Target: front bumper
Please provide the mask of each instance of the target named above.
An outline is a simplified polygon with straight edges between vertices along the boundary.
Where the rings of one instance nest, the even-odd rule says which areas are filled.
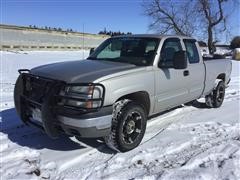
[[[109,134],[111,130],[112,116],[111,111],[112,113],[112,108],[113,107],[109,106],[108,107],[104,107],[100,110],[96,112],[86,114],[77,118],[69,117],[58,115],[57,114],[57,119],[56,128],[59,132],[59,133],[63,132],[69,135],[72,135],[87,138],[92,138],[103,137]],[[37,120],[31,117],[28,122],[33,125],[38,126],[44,129],[43,127],[42,120]]]
[[[78,136],[83,137],[101,137],[105,136],[109,133],[111,128],[112,114],[112,106],[102,107],[104,98],[102,99],[102,103],[101,107],[93,109],[81,109],[70,107],[62,106],[64,105],[59,106],[57,103],[57,98],[62,86],[67,84],[66,83],[54,80],[44,78],[40,77],[34,77],[34,75],[26,73],[24,73],[19,76],[22,82],[15,85],[16,92],[21,92],[16,95],[14,95],[15,101],[19,101],[20,106],[16,107],[19,114],[24,123],[28,124],[32,124],[37,126],[43,129],[49,136],[54,138],[58,136],[61,132],[65,132],[66,134]],[[26,78],[36,78],[36,81],[38,81],[38,85],[42,83],[44,84],[39,88],[41,91],[32,95],[33,99],[29,98],[29,92],[31,97],[31,83],[26,84]],[[36,110],[38,113],[40,118],[35,118],[36,116],[34,114]],[[30,89],[30,91],[26,91],[26,88]],[[105,90],[103,86],[104,92]],[[36,94],[36,98],[34,95]]]
[[[112,113],[112,108],[111,106],[109,107],[103,107],[100,111],[93,113],[86,114],[79,118],[79,119],[68,117],[62,116],[58,116],[59,124],[60,122],[61,127],[66,134],[79,136],[82,137],[103,137],[109,134],[111,130],[112,116],[111,111]]]

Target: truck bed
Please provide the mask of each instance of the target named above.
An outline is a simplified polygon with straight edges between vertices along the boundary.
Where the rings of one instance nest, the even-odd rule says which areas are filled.
[[[214,87],[215,83],[216,80],[219,75],[225,76],[225,85],[226,83],[226,86],[230,79],[230,77],[232,66],[231,60],[227,59],[211,59],[213,60],[204,61],[206,72],[205,82],[205,86],[204,90],[203,95],[205,95],[209,94]]]

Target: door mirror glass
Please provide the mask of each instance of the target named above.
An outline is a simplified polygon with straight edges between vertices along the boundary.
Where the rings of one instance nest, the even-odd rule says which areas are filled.
[[[173,65],[174,69],[186,69],[187,67],[187,60],[186,51],[181,51],[183,50],[179,51],[178,51],[174,53],[173,61]]]
[[[91,47],[89,55],[91,55],[94,51],[96,49],[92,48]]]

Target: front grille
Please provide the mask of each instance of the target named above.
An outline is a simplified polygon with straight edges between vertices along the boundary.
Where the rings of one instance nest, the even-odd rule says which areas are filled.
[[[51,79],[31,74],[29,70],[19,70],[23,83],[21,97],[21,103],[25,105],[21,106],[24,107],[25,115],[29,115],[28,110],[32,108],[37,108],[42,109],[43,104],[47,105],[51,109],[52,113],[57,114],[64,116],[71,117],[79,117],[83,114],[96,111],[100,109],[103,105],[105,92],[105,88],[102,84],[94,83],[67,83],[63,81]],[[70,87],[71,86],[98,86],[102,88],[102,97],[100,98],[84,99],[65,95],[59,92],[64,92],[66,87]],[[81,102],[90,101],[101,101],[101,105],[95,108],[79,107],[74,107],[63,104],[63,99],[66,100],[73,99]]]
[[[33,74],[24,74],[24,78],[23,76],[24,82],[24,96],[31,101],[40,104],[42,104],[45,97],[50,93],[54,95],[59,91],[58,87],[56,86],[57,84],[57,82],[53,80],[32,75]]]
[[[52,83],[48,81],[35,77],[28,77],[26,80],[26,96],[30,99],[39,103],[42,103],[44,98],[47,94],[48,93],[50,88],[51,88]]]

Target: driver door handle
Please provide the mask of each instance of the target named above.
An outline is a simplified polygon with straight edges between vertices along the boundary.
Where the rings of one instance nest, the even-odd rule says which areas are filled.
[[[187,70],[186,69],[183,73],[184,76],[188,76],[189,75],[189,71]]]

